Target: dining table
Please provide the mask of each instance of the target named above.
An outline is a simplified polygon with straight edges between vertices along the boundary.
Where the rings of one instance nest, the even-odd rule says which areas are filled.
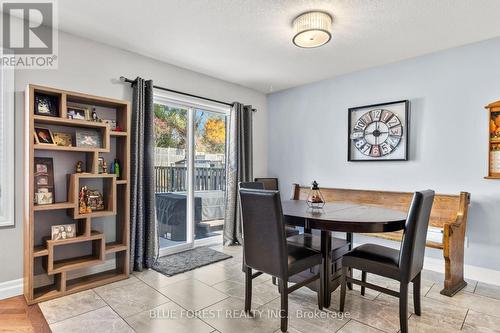
[[[346,239],[349,244],[350,249],[352,249],[353,237],[353,233],[377,233],[398,231],[404,229],[407,213],[401,211],[347,202],[326,202],[322,208],[311,208],[305,200],[287,200],[282,202],[283,215],[288,218],[286,223],[296,226],[304,227],[305,230],[311,230],[315,229],[320,231],[320,238],[322,259],[323,279],[323,307],[328,308],[331,303],[331,273],[332,232],[346,232]]]

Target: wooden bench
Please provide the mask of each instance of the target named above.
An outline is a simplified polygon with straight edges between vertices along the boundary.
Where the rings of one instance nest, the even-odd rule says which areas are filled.
[[[440,293],[451,297],[467,285],[463,276],[464,254],[464,244],[466,229],[468,208],[470,201],[470,193],[462,192],[458,195],[450,195],[436,194],[434,201],[430,219],[430,227],[439,228],[443,233],[442,242],[427,241],[427,247],[443,250],[443,254],[445,261],[445,275],[444,288]],[[350,189],[320,188],[326,202],[350,202],[358,204],[394,209],[407,212],[414,193],[404,192],[379,191]],[[306,200],[310,190],[308,187],[302,187],[297,184],[293,184],[292,199],[297,200]],[[401,241],[402,231],[397,232],[374,234],[365,234],[369,236],[373,236],[396,241]]]

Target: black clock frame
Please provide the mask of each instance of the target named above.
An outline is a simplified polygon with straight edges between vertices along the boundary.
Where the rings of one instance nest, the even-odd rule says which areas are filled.
[[[348,162],[379,162],[408,161],[410,136],[409,134],[410,114],[410,104],[409,100],[401,100],[392,102],[385,103],[381,103],[363,106],[354,107],[348,109],[348,127],[347,146]],[[405,154],[403,159],[353,159],[351,155],[351,128],[352,112],[367,108],[375,108],[384,106],[388,106],[396,104],[402,104],[403,102],[405,105],[405,124],[403,128],[403,136],[407,135],[405,136]]]

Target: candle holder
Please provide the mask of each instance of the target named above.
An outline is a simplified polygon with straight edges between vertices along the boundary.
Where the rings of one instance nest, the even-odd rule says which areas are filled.
[[[316,181],[313,181],[310,192],[309,193],[306,202],[309,208],[310,208],[314,211],[315,210],[319,210],[323,208],[325,204],[325,201],[323,196],[320,190],[319,185]]]

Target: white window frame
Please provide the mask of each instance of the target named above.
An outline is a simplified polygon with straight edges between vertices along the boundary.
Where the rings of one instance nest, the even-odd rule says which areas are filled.
[[[0,92],[0,176],[0,227],[12,226],[15,224],[14,219],[14,180],[15,176],[14,153],[14,147],[15,143],[14,136],[14,128],[15,124],[14,119],[14,69],[11,67],[0,66],[1,73]],[[0,47],[0,55],[10,52]]]
[[[166,248],[160,249],[160,256],[163,256],[182,251],[199,246],[215,245],[214,240],[208,239],[194,240],[194,162],[195,158],[194,123],[193,119],[195,113],[195,109],[200,109],[229,116],[231,110],[230,106],[208,101],[201,99],[174,93],[156,89],[154,91],[154,103],[163,104],[174,107],[188,108],[188,123],[187,144],[188,158],[187,187],[188,191],[187,204],[187,238],[186,243]]]

